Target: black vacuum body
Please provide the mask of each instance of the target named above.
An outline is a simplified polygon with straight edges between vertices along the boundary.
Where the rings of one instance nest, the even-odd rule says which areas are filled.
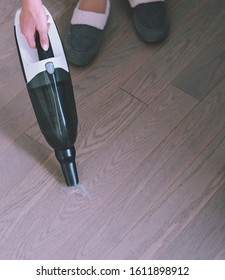
[[[16,41],[21,64],[26,84],[30,98],[40,129],[49,145],[54,149],[56,157],[61,165],[65,180],[68,186],[75,186],[79,183],[75,161],[75,150],[74,146],[77,135],[77,115],[72,84],[68,65],[60,37],[55,23],[47,9],[45,13],[49,16],[50,28],[48,33],[49,39],[49,47],[48,51],[44,51],[41,47],[38,33],[36,33],[36,49],[31,49],[28,44],[20,29],[19,20],[21,9],[16,12],[14,28]]]

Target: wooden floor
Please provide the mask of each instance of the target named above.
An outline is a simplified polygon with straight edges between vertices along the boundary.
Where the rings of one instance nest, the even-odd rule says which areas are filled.
[[[0,259],[225,259],[225,29],[225,0],[167,0],[171,28],[169,38],[161,44],[152,46],[141,42],[133,30],[131,12],[127,0],[111,0],[112,7],[100,54],[93,64],[82,69],[70,66],[79,119],[79,130],[76,144],[78,169],[80,180],[88,193],[87,198],[77,194],[67,194],[60,168],[51,149],[39,131],[24,82],[16,50],[13,32],[14,14],[21,1],[3,0],[5,4],[0,16],[0,87],[1,91],[0,110]],[[70,0],[43,1],[55,18],[62,36],[68,23],[76,1]]]

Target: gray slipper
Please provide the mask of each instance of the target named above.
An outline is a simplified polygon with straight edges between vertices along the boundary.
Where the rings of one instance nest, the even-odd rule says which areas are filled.
[[[84,66],[90,64],[96,57],[99,51],[102,39],[103,31],[95,27],[87,25],[79,24],[70,24],[64,42],[64,46],[68,61],[73,64],[79,66]]]
[[[68,61],[75,65],[80,66],[84,66],[90,63],[94,60],[97,55],[99,51],[105,26],[106,25],[110,10],[110,0],[106,0],[106,9],[104,14],[81,10],[79,8],[79,2],[74,11],[69,28],[68,28],[64,43],[65,50],[67,55]]]
[[[167,14],[166,3],[164,2],[158,1],[160,2],[152,2],[140,4],[134,7],[133,10],[133,20],[135,29],[140,38],[145,41],[149,43],[157,43],[163,41],[167,37],[169,29],[169,23]]]

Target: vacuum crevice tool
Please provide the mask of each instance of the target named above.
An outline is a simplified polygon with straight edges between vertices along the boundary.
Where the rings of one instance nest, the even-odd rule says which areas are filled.
[[[76,108],[71,78],[68,65],[60,37],[57,28],[49,11],[45,8],[47,14],[49,19],[50,27],[48,34],[49,40],[49,49],[45,52],[41,47],[39,35],[36,31],[36,49],[30,48],[25,38],[21,32],[20,27],[19,20],[21,9],[16,12],[14,27],[15,36],[20,60],[26,84],[32,105],[41,131],[49,145],[54,149],[55,155],[61,166],[67,186],[77,186],[79,182],[75,160],[75,150],[74,146],[77,135],[77,125],[78,125]]]

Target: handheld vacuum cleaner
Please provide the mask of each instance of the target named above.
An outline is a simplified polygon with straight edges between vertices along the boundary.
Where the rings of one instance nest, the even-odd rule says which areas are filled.
[[[50,27],[48,34],[49,38],[49,47],[48,51],[44,51],[41,47],[38,32],[36,32],[36,49],[31,49],[28,44],[20,29],[19,20],[21,9],[16,12],[15,18],[14,29],[18,52],[27,88],[30,98],[40,129],[49,145],[54,149],[56,157],[60,163],[67,186],[75,186],[79,183],[75,161],[75,150],[74,145],[77,134],[77,114],[69,68],[59,34],[57,28],[51,15],[45,7],[46,13],[49,17]]]

